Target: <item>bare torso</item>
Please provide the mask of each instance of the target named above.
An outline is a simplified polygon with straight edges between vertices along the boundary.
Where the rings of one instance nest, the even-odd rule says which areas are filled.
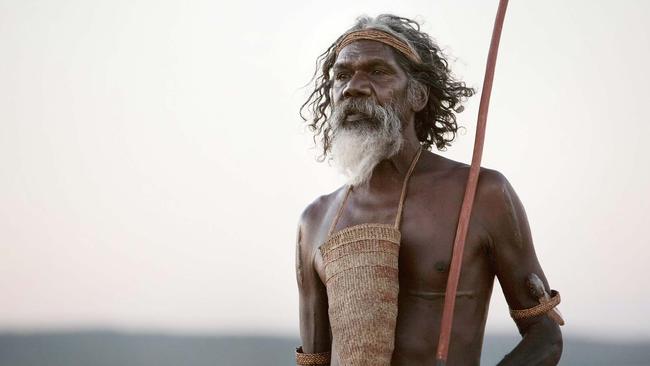
[[[399,261],[399,282],[400,288],[393,365],[409,365],[434,364],[445,288],[454,237],[468,170],[465,166],[429,153],[424,153],[409,184],[400,229],[402,236]],[[459,287],[449,358],[449,364],[468,365],[478,365],[489,301],[495,276],[490,257],[490,240],[479,219],[473,218],[468,235],[464,257],[464,265]],[[401,185],[400,178],[385,184],[385,189],[370,195],[352,193],[346,203],[339,221],[336,230],[362,223],[392,223],[395,219]],[[314,215],[301,234],[305,246],[313,250],[313,265],[322,285],[325,278],[324,269],[318,247],[326,241],[329,228],[345,194],[346,189],[342,188],[331,194],[320,198],[312,211]],[[332,349],[332,365],[338,365],[336,349]]]

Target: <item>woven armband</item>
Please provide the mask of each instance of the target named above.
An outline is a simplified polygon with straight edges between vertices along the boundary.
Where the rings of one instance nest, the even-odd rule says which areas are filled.
[[[295,358],[296,356],[296,364],[300,366],[325,366],[330,365],[330,352],[314,353],[309,354],[303,353],[302,346],[296,349]]]
[[[518,310],[510,309],[510,314],[512,318],[516,320],[532,318],[538,316],[543,315],[554,309],[560,302],[560,293],[554,290],[551,290],[551,297],[546,301],[542,302],[538,305],[531,308]]]

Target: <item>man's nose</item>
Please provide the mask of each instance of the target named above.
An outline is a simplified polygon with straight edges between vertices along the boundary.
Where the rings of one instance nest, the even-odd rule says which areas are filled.
[[[347,84],[343,92],[344,98],[355,97],[365,97],[370,96],[372,92],[371,87],[369,81],[366,76],[359,72],[355,72]]]

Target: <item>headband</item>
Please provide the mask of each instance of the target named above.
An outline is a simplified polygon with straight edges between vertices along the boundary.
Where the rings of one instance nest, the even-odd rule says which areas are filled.
[[[340,40],[336,47],[336,52],[337,54],[346,46],[353,42],[360,40],[370,40],[380,42],[389,46],[395,49],[416,63],[421,63],[422,61],[420,57],[414,49],[405,41],[387,32],[381,30],[368,28],[365,29],[349,32]]]

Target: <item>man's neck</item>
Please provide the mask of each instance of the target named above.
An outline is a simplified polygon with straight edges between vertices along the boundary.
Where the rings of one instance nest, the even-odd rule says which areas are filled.
[[[371,177],[366,181],[355,187],[356,190],[363,190],[369,192],[378,192],[385,191],[386,189],[395,185],[401,185],[413,160],[421,146],[419,142],[405,140],[403,146],[397,154],[390,158],[381,161],[373,170]]]

